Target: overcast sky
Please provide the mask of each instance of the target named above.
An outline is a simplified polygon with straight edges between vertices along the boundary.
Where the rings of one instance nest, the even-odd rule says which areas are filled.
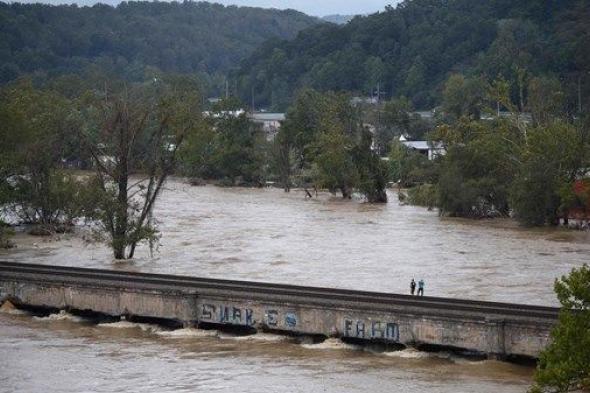
[[[402,0],[213,0],[212,2],[221,3],[227,5],[233,4],[234,5],[283,9],[290,8],[298,10],[314,16],[322,16],[334,14],[348,15],[357,14],[365,14],[372,13],[383,10],[387,4],[395,5]],[[55,4],[65,4],[76,3],[79,5],[91,5],[99,2],[114,5],[118,4],[121,0],[12,0],[25,3],[37,2]]]
[[[218,0],[217,2],[228,5],[229,4],[270,8],[270,7],[283,9],[288,8],[296,9],[311,15],[319,16],[323,16],[331,14],[340,14],[344,15],[373,13],[384,9],[387,4],[395,5],[400,0],[305,0]]]

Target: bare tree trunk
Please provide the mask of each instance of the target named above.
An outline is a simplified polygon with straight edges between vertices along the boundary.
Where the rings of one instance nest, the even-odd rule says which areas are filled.
[[[126,259],[125,252],[127,242],[128,220],[128,181],[129,175],[128,158],[127,154],[128,148],[128,124],[121,124],[119,131],[119,154],[117,166],[115,172],[117,177],[116,179],[118,190],[117,207],[115,213],[115,223],[113,236],[113,249],[115,259]]]
[[[352,199],[352,191],[351,187],[344,185],[346,186],[341,186],[340,189],[341,190],[343,199]]]
[[[130,245],[130,250],[128,256],[129,259],[133,258],[134,254],[138,241],[138,233],[144,226],[145,221],[151,213],[156,200],[166,179],[168,175],[167,171],[161,175],[161,176],[157,181],[155,188],[154,187],[155,178],[152,178],[148,187],[148,191],[145,200],[145,204],[141,215],[136,226],[136,230],[132,237],[132,241]]]

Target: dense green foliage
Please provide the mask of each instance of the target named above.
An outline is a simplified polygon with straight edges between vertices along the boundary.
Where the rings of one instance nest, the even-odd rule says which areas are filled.
[[[443,215],[467,217],[513,216],[526,225],[558,224],[560,217],[567,223],[570,211],[584,212],[588,210],[587,201],[573,191],[575,182],[584,179],[590,167],[590,136],[589,117],[581,114],[574,118],[565,110],[562,83],[551,77],[530,77],[527,84],[519,87],[523,94],[515,98],[510,95],[512,87],[509,82],[501,78],[490,83],[480,78],[452,74],[444,85],[443,101],[436,119],[436,125],[428,135],[431,140],[444,146],[447,154],[432,161],[398,143],[391,144],[390,162],[393,179],[405,187],[426,184],[434,185],[437,193],[436,204]],[[497,112],[499,107],[509,109],[502,116]],[[518,108],[530,111],[530,116],[524,115]]]
[[[40,224],[48,228],[54,228],[59,225],[66,224],[75,216],[77,211],[75,183],[71,176],[65,174],[61,171],[62,161],[71,155],[75,144],[72,137],[72,122],[69,117],[67,100],[54,92],[40,91],[33,88],[30,83],[22,82],[0,91],[0,158],[0,203],[13,214],[25,222]]]
[[[584,116],[588,107],[590,33],[584,28],[590,21],[590,8],[585,0],[510,2],[506,0],[441,2],[436,0],[410,0],[369,17],[357,17],[345,26],[322,24],[299,13],[222,6],[203,3],[123,3],[115,8],[99,5],[91,7],[0,4],[1,79],[6,82],[25,73],[33,75],[32,83],[24,81],[7,83],[1,93],[0,134],[3,141],[0,172],[0,201],[26,221],[52,225],[78,215],[76,180],[64,173],[64,166],[87,167],[98,161],[96,146],[107,148],[100,156],[116,156],[113,141],[123,115],[138,136],[130,139],[134,161],[125,164],[126,172],[169,173],[176,168],[193,177],[219,180],[226,184],[260,185],[267,180],[278,180],[287,191],[293,185],[328,189],[349,198],[355,190],[373,202],[386,201],[385,187],[388,180],[399,181],[401,186],[418,186],[410,199],[431,207],[436,204],[444,215],[475,217],[512,214],[527,226],[553,223],[581,205],[571,186],[590,169],[589,126]],[[245,116],[228,113],[244,106],[236,98],[225,99],[203,118],[192,95],[190,111],[184,102],[175,110],[163,101],[170,87],[210,92],[211,75],[218,86],[243,93],[248,102],[289,109],[282,128],[273,143]],[[159,127],[173,128],[167,115],[191,123],[191,132],[184,134],[179,166],[153,167],[154,135],[164,143],[173,136],[154,134]],[[433,160],[398,143],[400,135],[444,145],[447,155]],[[226,83],[223,74],[268,37],[274,37],[243,63],[236,84]],[[434,118],[422,119],[414,108],[437,104]],[[350,100],[353,92],[378,96],[379,104]],[[307,26],[293,41],[282,41]],[[102,172],[117,184],[115,173]],[[389,168],[378,156],[389,156]]]
[[[569,209],[575,207],[576,201],[570,197],[573,192],[573,182],[586,174],[588,168],[590,156],[588,141],[590,131],[584,127],[577,127],[567,124],[557,122],[543,127],[535,127],[528,131],[527,143],[522,154],[522,161],[512,188],[512,205],[515,209],[516,217],[522,222],[529,225],[542,225],[548,223],[555,223],[559,216],[566,216]]]
[[[447,154],[440,161],[438,185],[439,197],[439,208],[443,214],[467,217],[482,217],[496,214],[507,215],[509,211],[509,200],[508,187],[513,181],[516,162],[511,158],[518,155],[521,137],[519,130],[506,121],[484,123],[471,121],[464,118],[451,127],[442,127],[437,131],[447,147]]]
[[[0,137],[5,143],[0,144],[0,203],[3,210],[8,211],[21,222],[41,225],[34,232],[48,234],[68,227],[76,217],[90,220],[113,248],[115,258],[132,258],[138,242],[155,239],[156,232],[151,216],[154,203],[168,175],[176,169],[176,152],[201,123],[201,98],[196,89],[196,83],[192,78],[171,75],[145,83],[129,84],[112,81],[107,89],[93,89],[73,98],[68,98],[53,90],[36,89],[27,81],[10,84],[0,90]],[[94,166],[97,175],[77,175],[68,169],[72,166]],[[7,232],[1,229],[2,241]]]
[[[371,202],[386,202],[387,198],[385,191],[387,180],[387,168],[376,153],[372,149],[372,135],[362,123],[360,111],[350,104],[350,97],[344,94],[327,93],[323,94],[313,90],[304,90],[297,97],[294,104],[288,111],[286,120],[277,137],[277,165],[284,188],[288,190],[292,182],[304,186],[312,183],[317,188],[326,188],[333,192],[339,191],[344,198],[350,198],[354,190],[358,190]]]
[[[590,390],[590,268],[587,264],[578,269],[573,269],[569,275],[555,281],[555,291],[562,306],[558,323],[551,334],[551,344],[542,352],[535,378],[536,383],[531,392],[564,392],[581,390],[586,391]]]
[[[434,165],[430,162],[426,156],[403,146],[397,138],[392,140],[389,156],[390,175],[392,180],[402,187],[410,187],[415,185],[419,185],[423,183],[431,183],[436,182],[438,174]]]
[[[261,129],[247,118],[246,114],[237,115],[217,108],[201,125],[197,132],[188,139],[187,145],[181,152],[181,167],[185,175],[208,180],[219,180],[226,185],[261,185],[267,174],[265,168],[268,162],[267,152],[268,144]]]
[[[68,74],[80,74],[88,78],[97,73],[107,74],[133,81],[140,81],[156,71],[198,74],[219,89],[224,85],[223,74],[269,38],[290,39],[300,30],[318,23],[317,19],[292,10],[283,11],[221,5],[202,2],[122,2],[116,7],[98,4],[91,7],[55,6],[36,4],[0,3],[0,83],[4,83],[25,74],[32,74],[41,79]]]
[[[438,198],[438,193],[437,186],[430,184],[424,184],[408,189],[407,200],[410,204],[420,206],[426,207],[430,209],[434,208],[437,204]],[[405,196],[400,197],[401,201],[406,198],[405,194],[400,194]]]
[[[377,105],[363,105],[362,107],[364,122],[375,126],[374,141],[375,147],[381,156],[386,156],[390,151],[392,142],[402,135],[411,140],[423,140],[426,136],[427,132],[433,127],[432,121],[422,118],[419,114],[413,113],[414,107],[407,98],[402,96],[388,101],[382,102]]]
[[[587,28],[590,23],[590,7],[587,0],[542,0],[520,1],[498,0],[406,0],[395,8],[389,7],[383,12],[364,17],[357,17],[344,26],[320,25],[302,31],[295,40],[268,42],[244,61],[239,72],[241,91],[246,93],[255,92],[255,102],[283,109],[293,98],[296,91],[303,87],[312,87],[320,90],[350,91],[373,96],[378,88],[387,97],[407,96],[417,108],[432,107],[440,102],[443,84],[451,72],[480,76],[489,80],[502,76],[513,87],[510,92],[515,102],[522,101],[519,86],[528,76],[523,70],[531,74],[552,73],[564,80],[570,107],[575,105],[578,81],[587,94],[590,87],[586,74],[590,69],[590,33]]]

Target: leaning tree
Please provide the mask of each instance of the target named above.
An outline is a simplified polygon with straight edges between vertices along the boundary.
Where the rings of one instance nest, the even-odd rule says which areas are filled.
[[[177,154],[188,136],[197,130],[201,122],[200,100],[196,86],[191,80],[176,78],[130,87],[125,85],[114,91],[104,90],[92,105],[84,107],[89,117],[95,120],[90,126],[82,129],[82,138],[93,159],[96,173],[89,183],[88,203],[90,207],[87,216],[97,222],[100,233],[106,234],[116,259],[133,259],[137,245],[143,241],[152,241],[158,236],[152,215],[155,203],[162,191],[166,180],[175,168]]]

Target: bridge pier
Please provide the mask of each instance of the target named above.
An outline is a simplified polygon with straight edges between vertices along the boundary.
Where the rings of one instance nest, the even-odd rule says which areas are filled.
[[[504,360],[506,357],[506,322],[504,319],[492,318],[487,318],[486,322],[488,325],[488,337],[489,349],[487,353],[488,358],[492,360]]]

